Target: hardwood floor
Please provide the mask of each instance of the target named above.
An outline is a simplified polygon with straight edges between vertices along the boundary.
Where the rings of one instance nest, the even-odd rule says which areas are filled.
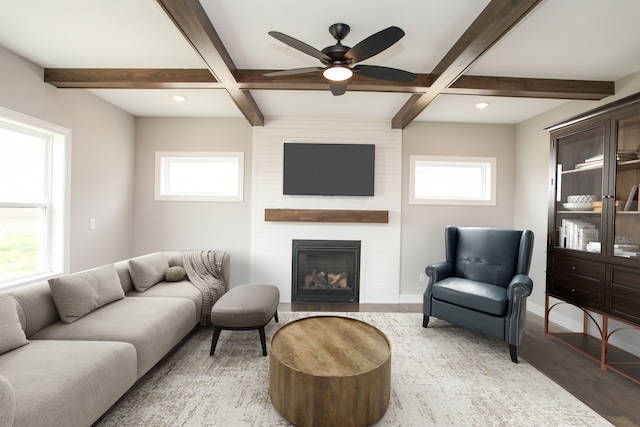
[[[611,371],[602,371],[598,364],[553,339],[544,338],[544,320],[540,317],[528,312],[525,335],[519,348],[519,356],[579,399],[616,426],[623,427],[640,426],[640,385],[633,382]],[[422,304],[368,304],[346,303],[281,303],[279,309],[285,311],[367,312],[422,312]],[[509,357],[508,348],[505,343],[505,357]]]

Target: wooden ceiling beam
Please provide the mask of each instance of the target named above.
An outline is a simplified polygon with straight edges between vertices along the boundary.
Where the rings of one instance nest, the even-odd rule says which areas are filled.
[[[250,92],[239,87],[235,77],[236,67],[202,6],[198,0],[157,0],[158,3],[191,45],[204,61],[212,74],[223,86],[252,126],[264,126],[264,117]]]
[[[451,85],[440,93],[449,94],[478,95],[487,96],[516,97],[557,99],[578,100],[600,100],[615,93],[615,83],[611,81],[598,81],[524,78],[478,76],[472,76],[462,75]]]
[[[45,68],[44,73],[44,81],[60,88],[76,88],[157,89],[224,89],[223,85],[217,81],[208,69],[65,69],[57,69]]]
[[[401,129],[405,127],[414,119],[441,93],[450,86],[485,52],[499,40],[516,24],[538,5],[542,0],[492,0],[434,69],[431,74],[437,76],[434,82],[423,95],[413,95],[394,117],[391,124],[393,129]]]
[[[46,68],[44,72],[44,81],[60,88],[146,89],[226,89],[223,85],[216,80],[208,69],[56,69]],[[440,93],[471,95],[586,100],[599,100],[614,94],[614,83],[607,81],[591,81],[478,76],[467,76],[463,75],[448,88]],[[328,83],[320,73],[311,73],[281,77],[266,77],[262,75],[273,70],[236,70],[237,86],[243,90],[328,90]],[[429,74],[419,74],[416,81],[408,83],[392,82],[354,75],[349,83],[349,91],[411,93],[424,94],[436,78]]]

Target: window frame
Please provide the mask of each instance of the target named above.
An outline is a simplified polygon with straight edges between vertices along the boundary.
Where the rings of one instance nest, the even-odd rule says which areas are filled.
[[[14,131],[37,136],[47,140],[45,181],[47,189],[45,196],[42,201],[34,202],[0,202],[0,208],[38,208],[44,210],[43,216],[44,230],[41,236],[41,246],[42,268],[21,274],[5,280],[0,279],[0,289],[5,289],[57,276],[69,270],[70,208],[70,196],[69,192],[71,153],[71,144],[72,130],[20,113],[0,107],[0,126]]]
[[[410,163],[409,204],[446,205],[490,206],[496,206],[497,180],[497,159],[493,157],[446,156],[410,155]],[[452,166],[467,164],[480,164],[484,166],[480,169],[484,177],[484,182],[488,189],[484,191],[489,193],[486,198],[443,197],[436,198],[422,197],[416,197],[416,168],[420,162],[431,162],[435,164],[448,164]]]
[[[154,199],[157,201],[203,201],[207,202],[234,201],[242,202],[244,199],[244,152],[213,152],[159,151],[155,153],[155,172]],[[205,159],[235,159],[237,163],[236,190],[235,194],[224,194],[220,193],[202,194],[169,194],[166,188],[168,184],[170,177],[166,175],[167,166],[171,159],[175,160],[180,159],[186,160],[191,159],[195,161]]]

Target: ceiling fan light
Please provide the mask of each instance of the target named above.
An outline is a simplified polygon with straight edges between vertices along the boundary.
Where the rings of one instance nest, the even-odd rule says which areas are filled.
[[[341,66],[334,66],[328,68],[323,71],[323,76],[329,80],[334,81],[342,81],[347,80],[353,75],[353,71],[350,68]]]

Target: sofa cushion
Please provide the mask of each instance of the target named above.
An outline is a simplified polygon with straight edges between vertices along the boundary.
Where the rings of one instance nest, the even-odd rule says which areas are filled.
[[[16,307],[22,327],[28,340],[34,333],[49,325],[60,321],[60,317],[54,302],[49,284],[46,280],[14,288],[6,293],[13,296],[18,303]]]
[[[97,310],[71,324],[56,323],[43,329],[33,336],[31,340],[82,340],[127,342],[135,346],[138,359],[138,377],[142,376],[150,369],[190,332],[199,323],[194,302],[186,298],[131,298],[127,297]]]
[[[203,294],[192,283],[186,280],[175,282],[161,282],[148,289],[144,292],[140,292],[133,290],[125,295],[128,297],[158,297],[181,298],[186,298],[193,301],[196,307],[197,316],[200,316],[203,304]]]
[[[165,273],[165,278],[164,276],[165,281],[170,282],[175,282],[183,280],[186,276],[186,272],[184,268],[180,266],[172,266],[174,267],[169,267],[169,268]]]
[[[19,320],[18,314],[16,308],[16,301],[11,295],[2,295],[0,298],[0,354],[2,354],[22,346],[28,344],[27,338]]]
[[[65,323],[71,323],[91,312],[114,301],[124,298],[124,294],[115,268],[112,264],[101,267],[48,280],[54,301],[61,319]]]
[[[129,270],[135,289],[141,292],[164,280],[165,273],[170,268],[167,260],[163,253],[158,252],[134,258],[129,261]]]
[[[136,349],[130,344],[119,342],[67,341],[52,341],[31,340],[29,345],[17,349],[0,357],[0,375],[5,377],[12,386],[16,400],[13,426],[43,427],[48,426],[83,427],[91,425],[119,399],[137,380]]]
[[[507,311],[507,290],[500,286],[482,282],[454,277],[444,279],[434,284],[433,289],[433,298],[473,310],[498,316],[504,316]]]

